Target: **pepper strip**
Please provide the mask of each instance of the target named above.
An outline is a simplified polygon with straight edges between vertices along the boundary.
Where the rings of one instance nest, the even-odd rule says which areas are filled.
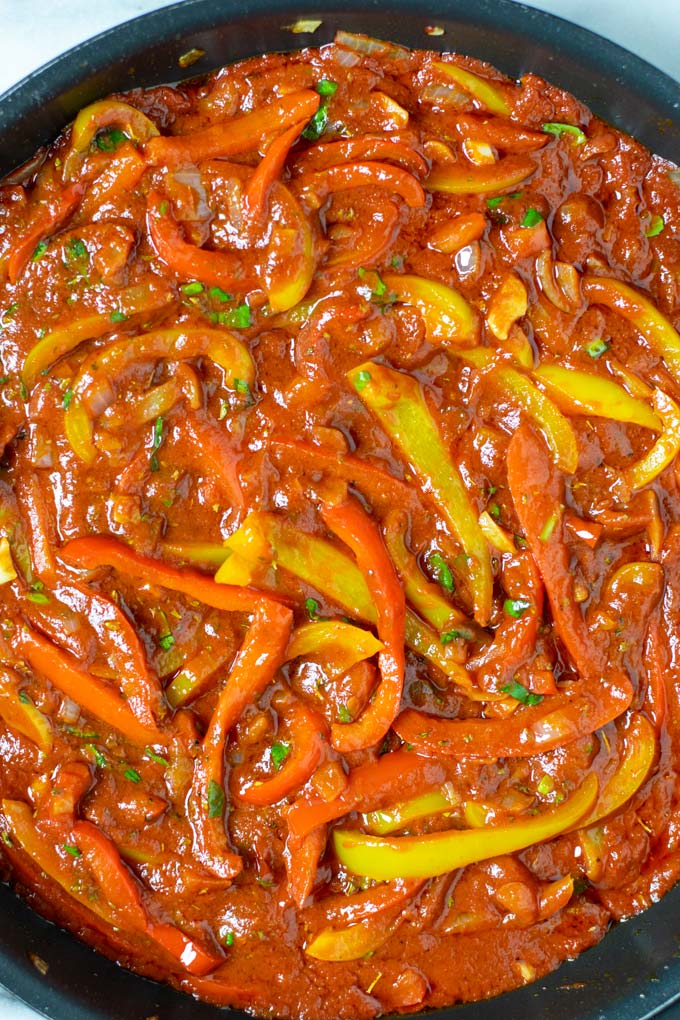
[[[178,224],[170,212],[168,201],[161,198],[158,192],[150,191],[147,200],[147,230],[153,246],[159,257],[180,280],[199,280],[210,286],[216,286],[226,291],[247,291],[256,285],[256,278],[245,275],[241,257],[237,253],[203,249],[186,241]]]
[[[447,780],[446,770],[441,762],[422,757],[405,750],[386,753],[376,761],[359,766],[350,771],[347,785],[340,796],[329,802],[313,791],[307,792],[291,806],[286,816],[289,831],[297,838],[302,838],[319,826],[342,817],[351,811],[370,812],[384,804],[393,804],[398,799],[415,795],[429,789],[441,787]]]
[[[303,121],[294,125],[271,142],[266,152],[249,181],[243,199],[245,209],[254,225],[259,224],[266,212],[269,194],[272,184],[280,177],[291,148],[299,136],[305,125]]]
[[[423,208],[425,204],[425,194],[420,183],[412,174],[388,164],[377,162],[366,162],[335,165],[323,170],[303,174],[298,180],[298,186],[302,189],[311,191],[322,204],[331,193],[368,186],[373,186],[388,190],[392,194],[398,194],[410,208]]]
[[[33,669],[78,704],[89,714],[106,722],[133,743],[139,746],[159,744],[165,746],[168,738],[154,726],[142,724],[133,714],[128,704],[108,685],[79,667],[74,658],[41,635],[24,627],[15,635],[15,648],[19,655],[24,657]]]
[[[22,369],[22,379],[28,388],[59,359],[74,350],[84,342],[95,339],[120,328],[120,323],[111,321],[111,313],[89,315],[49,332],[33,346],[26,357]],[[126,289],[116,296],[116,309],[127,318],[156,311],[165,307],[174,301],[174,294],[167,282],[157,279],[151,279],[143,283]]]
[[[661,314],[651,300],[640,292],[617,279],[586,275],[582,281],[582,290],[585,298],[591,303],[603,305],[618,313],[633,325],[646,340],[655,352],[662,357],[675,380],[680,384],[680,336],[667,318]]]
[[[323,757],[326,746],[326,724],[323,718],[297,699],[291,699],[291,703],[286,706],[284,716],[289,735],[290,752],[279,771],[269,778],[262,781],[249,779],[242,768],[232,769],[230,787],[234,795],[243,802],[258,806],[268,806],[279,802],[306,783]]]
[[[422,315],[425,324],[428,340],[433,343],[449,343],[470,342],[475,340],[479,331],[479,326],[475,313],[469,303],[456,291],[438,281],[430,280],[416,275],[388,273],[383,276],[383,281],[390,296],[395,298],[397,302],[416,307]]]
[[[416,176],[426,176],[428,169],[428,165],[424,158],[409,145],[385,135],[376,137],[366,136],[346,138],[331,142],[317,144],[306,149],[296,161],[295,169],[300,171],[321,170],[339,164],[351,163],[359,161],[390,161],[398,164],[405,170]]]
[[[598,796],[598,779],[590,773],[572,796],[561,805],[534,817],[517,819],[512,824],[490,827],[486,829],[450,830],[419,836],[384,838],[347,830],[335,830],[333,837],[335,850],[341,864],[357,875],[378,880],[404,879],[434,877],[477,862],[505,854],[511,854],[535,844],[549,840],[569,829],[590,811]]]
[[[662,425],[660,418],[645,402],[630,396],[622,386],[603,376],[580,371],[557,364],[545,364],[537,368],[532,374],[546,389],[561,410],[569,414],[590,415],[635,424],[660,432]]]
[[[424,817],[429,817],[449,813],[460,805],[460,799],[454,790],[448,791],[446,785],[440,790],[435,790],[420,795],[407,801],[401,801],[385,809],[380,809],[363,814],[362,819],[363,827],[370,833],[378,835],[385,835],[397,830],[407,827],[409,823]]]
[[[208,974],[223,962],[222,956],[206,951],[193,939],[171,924],[154,922],[143,904],[138,885],[123,862],[115,845],[97,826],[88,821],[77,821],[73,827],[72,837],[83,857],[84,863],[110,904],[125,918],[133,929],[147,935],[186,969],[189,973],[201,976]]]
[[[61,226],[77,208],[84,190],[84,183],[80,182],[59,191],[52,199],[38,205],[31,215],[25,231],[12,244],[12,252],[7,263],[9,283],[14,285],[25,270],[38,244]]]
[[[525,423],[515,432],[508,447],[507,458],[508,484],[516,512],[547,592],[556,629],[579,673],[584,677],[607,673],[607,640],[604,634],[590,631],[581,610],[574,599],[573,582],[568,548],[563,539],[562,509],[565,502],[564,480],[553,464],[544,443]]]
[[[401,905],[388,911],[384,911],[376,916],[371,916],[370,923],[364,922],[354,924],[342,929],[326,928],[319,932],[305,948],[306,955],[316,959],[331,962],[342,962],[358,960],[374,952],[389,939],[404,921],[404,906]]]
[[[663,423],[663,430],[655,445],[638,461],[623,472],[632,490],[637,490],[648,484],[672,463],[680,450],[680,408],[675,401],[662,391],[656,389],[652,399],[654,407]]]
[[[313,888],[319,860],[324,851],[326,843],[326,826],[319,826],[301,840],[297,840],[289,833],[284,850],[288,894],[298,909],[302,910]]]
[[[404,593],[388,554],[378,527],[354,500],[335,506],[324,506],[321,511],[323,519],[333,533],[350,548],[365,579],[376,611],[378,636],[384,644],[378,655],[381,680],[370,702],[357,721],[347,724],[333,723],[331,733],[333,746],[343,753],[367,748],[377,743],[385,736],[398,712],[402,693],[404,676],[405,604]]]
[[[105,99],[91,104],[80,110],[72,126],[70,146],[65,158],[63,169],[64,180],[69,180],[73,175],[95,136],[98,132],[114,126],[118,127],[130,140],[140,144],[159,134],[156,125],[138,109],[126,103],[110,99]]]
[[[492,577],[488,546],[480,527],[458,468],[451,458],[428,407],[420,383],[411,376],[372,362],[368,362],[350,371],[348,377],[362,401],[376,417],[419,477],[423,489],[431,494],[446,522],[460,542],[468,561],[476,620],[483,627],[490,616],[492,597]]]
[[[300,90],[265,104],[255,111],[220,123],[203,130],[175,137],[157,137],[146,143],[144,151],[150,162],[157,165],[170,166],[186,163],[200,163],[211,158],[231,156],[253,151],[264,136],[310,119],[318,109],[321,97],[313,90]]]
[[[493,164],[480,166],[466,165],[462,163],[441,165],[433,168],[425,182],[425,190],[453,194],[475,194],[500,193],[521,183],[531,176],[537,169],[537,163],[529,156],[513,156],[504,158]]]
[[[297,305],[305,296],[311,285],[315,269],[313,235],[309,221],[297,199],[286,186],[279,182],[274,182],[271,202],[286,214],[275,216],[270,240],[264,259],[263,281],[272,313],[282,313]]]
[[[0,717],[10,729],[21,734],[34,743],[43,754],[48,754],[52,748],[53,742],[52,726],[50,720],[33,703],[29,698],[23,696],[20,690],[23,679],[18,673],[2,665],[0,669]]]
[[[198,572],[174,567],[154,558],[144,556],[118,540],[107,536],[92,536],[72,540],[61,548],[60,557],[70,565],[89,570],[107,566],[135,578],[143,584],[155,584],[177,592],[217,609],[229,612],[251,612],[274,604],[274,600],[264,594],[241,587],[219,584]]]
[[[580,829],[590,827],[625,805],[641,787],[651,770],[657,751],[657,740],[654,726],[640,713],[631,713],[629,726],[624,735],[624,751],[617,768],[601,790],[598,798],[590,813],[573,827]]]
[[[425,620],[440,633],[455,630],[462,639],[471,640],[482,635],[481,629],[460,610],[443,596],[439,586],[428,580],[420,570],[416,559],[407,548],[405,540],[405,522],[396,511],[388,514],[384,529],[385,542],[390,556],[402,580],[406,597]]]
[[[301,657],[314,656],[323,656],[329,659],[330,670],[326,673],[331,680],[342,675],[359,662],[372,657],[383,649],[383,644],[371,632],[357,627],[342,620],[331,619],[303,624],[293,632],[286,656],[288,661]]]
[[[243,868],[241,857],[227,849],[223,810],[218,802],[217,809],[213,808],[212,790],[224,791],[224,753],[227,736],[247,706],[261,695],[272,680],[283,660],[291,629],[293,615],[291,609],[275,603],[258,607],[230,673],[218,696],[218,700],[195,762],[191,788],[187,803],[187,811],[193,834],[193,853],[200,863],[220,878],[231,881]]]
[[[580,685],[579,692],[574,698],[562,693],[550,697],[548,712],[543,705],[523,708],[508,718],[472,719],[449,719],[431,716],[413,709],[405,709],[392,726],[398,736],[420,754],[435,757],[458,757],[475,761],[513,757],[525,758],[566,745],[597,730],[625,712],[632,700],[633,692],[630,682],[620,675],[606,686],[599,681]]]
[[[452,80],[475,100],[487,108],[490,112],[504,116],[510,116],[511,108],[505,97],[503,89],[489,80],[467,70],[457,64],[439,61],[435,61],[432,65],[432,69]]]

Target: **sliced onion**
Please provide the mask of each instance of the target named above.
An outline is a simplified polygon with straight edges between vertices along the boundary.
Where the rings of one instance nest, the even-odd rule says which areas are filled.
[[[419,100],[424,103],[437,106],[453,107],[462,109],[470,103],[470,96],[450,85],[438,82],[433,82],[426,85],[421,91],[419,96]]]
[[[361,56],[354,51],[342,47],[338,47],[333,55],[334,62],[343,67],[355,67],[361,60]]]
[[[64,696],[57,713],[58,720],[68,725],[74,725],[79,719],[81,712],[80,706],[74,701],[68,697]]]
[[[388,59],[401,58],[405,59],[409,57],[409,50],[395,44],[360,34],[348,33],[340,29],[335,35],[335,44],[366,55],[370,54],[379,55]]]

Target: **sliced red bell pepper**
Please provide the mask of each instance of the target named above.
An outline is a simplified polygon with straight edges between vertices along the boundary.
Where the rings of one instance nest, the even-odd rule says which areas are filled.
[[[514,757],[525,758],[566,745],[602,727],[623,713],[631,704],[633,692],[630,682],[620,674],[606,683],[599,679],[580,684],[578,692],[572,696],[562,693],[550,696],[546,704],[518,709],[510,718],[470,719],[449,719],[434,717],[413,709],[404,710],[392,726],[404,743],[414,747],[417,752],[435,757],[448,756],[479,760]]]
[[[388,190],[392,194],[399,194],[410,208],[422,208],[425,203],[425,194],[420,183],[412,174],[388,164],[377,162],[339,164],[316,172],[304,173],[298,180],[298,187],[314,194],[322,204],[331,193],[367,186],[373,186]]]
[[[187,242],[182,235],[180,228],[169,210],[169,202],[163,199],[157,191],[150,191],[147,202],[147,229],[153,246],[161,259],[179,279],[201,281],[210,286],[216,286],[226,291],[249,291],[256,283],[256,278],[246,272],[241,255],[230,252],[207,250]]]
[[[73,540],[60,549],[60,557],[71,565],[90,570],[107,566],[138,579],[141,583],[154,584],[179,592],[206,605],[228,612],[251,612],[261,607],[274,605],[274,599],[250,589],[216,583],[199,572],[184,568],[173,567],[159,560],[144,556],[118,540],[107,536],[92,536]]]
[[[258,165],[246,188],[243,201],[246,211],[254,225],[258,225],[266,213],[269,194],[272,183],[280,177],[282,171],[291,148],[305,126],[305,122],[301,121],[284,132],[270,143],[264,156]]]
[[[166,951],[190,973],[201,976],[210,973],[223,961],[223,957],[202,948],[196,941],[174,926],[154,921],[143,904],[139,888],[131,873],[123,862],[115,845],[97,826],[88,821],[77,821],[73,827],[73,840],[82,854],[86,866],[108,900],[133,929],[146,934]]]
[[[85,186],[82,181],[59,190],[49,201],[39,204],[31,214],[25,230],[12,245],[12,253],[8,261],[8,277],[11,284],[15,284],[26,268],[39,242],[54,233],[71,215],[77,207],[83,194]]]
[[[376,609],[378,635],[384,646],[378,656],[381,680],[371,702],[356,722],[345,724],[336,723],[332,727],[332,745],[341,752],[354,751],[375,745],[385,736],[398,712],[402,694],[404,677],[405,605],[404,593],[378,528],[356,501],[333,506],[324,506],[321,511],[325,523],[352,551],[365,578]]]
[[[373,137],[364,135],[325,143],[320,143],[310,147],[296,160],[295,169],[302,171],[320,170],[340,164],[368,161],[386,161],[396,163],[415,176],[426,176],[428,169],[427,161],[407,143],[394,139],[387,135]]]
[[[24,627],[16,635],[15,650],[28,661],[34,670],[82,707],[85,712],[108,723],[134,744],[141,746],[167,743],[166,735],[153,726],[143,724],[136,718],[128,704],[107,684],[82,669],[70,655],[36,632]]]
[[[224,752],[228,733],[238,720],[246,706],[259,697],[272,680],[284,659],[292,624],[293,614],[287,607],[271,602],[258,608],[228,678],[221,690],[198,756],[195,761],[191,789],[187,803],[188,815],[192,826],[194,855],[209,871],[229,881],[242,870],[242,858],[228,849],[224,824]]]
[[[290,747],[289,753],[279,770],[270,777],[261,781],[254,780],[240,767],[233,768],[230,779],[230,788],[235,796],[246,803],[262,806],[276,804],[304,785],[322,759],[327,745],[326,739],[327,727],[324,719],[298,699],[291,698],[283,707],[283,716],[288,734],[286,739]]]
[[[301,839],[297,839],[289,832],[284,851],[284,859],[286,868],[288,896],[299,909],[303,908],[312,891],[317,871],[318,863],[326,845],[326,825],[321,825]]]
[[[351,811],[369,812],[375,809],[418,794],[428,789],[440,787],[447,779],[446,767],[439,762],[402,750],[385,754],[376,761],[359,766],[350,771],[347,786],[341,795],[332,801],[327,801],[313,791],[307,793],[293,804],[286,815],[289,830],[296,838],[302,838],[318,826],[342,817]]]
[[[228,433],[211,422],[208,416],[201,412],[186,412],[182,424],[182,441],[188,445],[201,471],[216,482],[226,495],[232,507],[244,509],[245,501],[238,468],[240,456],[234,449]]]
[[[603,632],[590,632],[580,607],[574,598],[573,580],[568,549],[563,538],[563,509],[565,501],[564,478],[555,466],[545,444],[528,425],[522,425],[512,437],[507,454],[508,485],[518,517],[530,549],[543,580],[550,603],[555,627],[579,673],[584,677],[607,673],[608,641]]]
[[[144,147],[145,154],[151,163],[166,166],[174,166],[187,163],[200,163],[206,160],[218,157],[222,158],[256,150],[264,136],[310,119],[318,109],[321,97],[314,91],[305,89],[282,96],[245,115],[222,121],[208,128],[188,134],[174,137],[166,136],[151,139]]]

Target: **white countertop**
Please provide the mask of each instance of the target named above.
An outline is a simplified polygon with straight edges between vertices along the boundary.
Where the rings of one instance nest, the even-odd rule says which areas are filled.
[[[27,74],[75,44],[114,25],[152,10],[168,5],[168,0],[49,0],[0,0],[2,35],[0,70],[0,93]],[[637,4],[623,0],[526,0],[529,5],[559,15],[609,38],[636,53],[680,81],[680,0],[650,0]],[[0,1017],[4,1020],[37,1020],[37,1014],[0,989]]]

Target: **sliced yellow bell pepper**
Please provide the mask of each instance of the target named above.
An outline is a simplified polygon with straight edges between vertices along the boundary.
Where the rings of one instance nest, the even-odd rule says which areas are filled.
[[[403,922],[404,908],[395,917],[393,912],[373,918],[370,923],[357,923],[341,929],[324,928],[304,950],[307,955],[316,959],[332,962],[358,960],[375,951],[396,931]]]
[[[376,810],[362,816],[362,824],[369,833],[379,835],[384,835],[406,827],[410,822],[434,815],[439,815],[450,811],[460,804],[460,799],[454,790],[442,786],[441,790],[434,790],[384,809]]]
[[[510,116],[511,108],[505,97],[504,92],[499,83],[494,83],[455,64],[436,61],[432,66],[437,72],[452,80],[471,96],[491,112],[503,116]]]
[[[74,174],[97,133],[108,128],[118,128],[133,142],[140,144],[160,133],[154,123],[139,110],[132,106],[121,101],[105,99],[86,106],[78,114],[72,126],[70,147],[65,159],[63,171],[65,180],[69,180]]]
[[[451,458],[427,405],[421,386],[414,377],[375,363],[368,362],[350,371],[348,377],[363,403],[373,412],[417,475],[425,489],[431,494],[447,524],[460,543],[467,558],[476,621],[483,626],[489,619],[492,596],[492,578],[489,551],[458,468]]]
[[[272,312],[281,313],[288,311],[304,299],[311,285],[315,269],[313,237],[310,224],[299,203],[286,186],[277,181],[273,190],[273,201],[281,207],[285,214],[284,223],[274,223],[266,260],[265,287]]]
[[[416,307],[420,312],[425,323],[428,340],[435,343],[457,342],[469,342],[474,340],[478,332],[478,324],[475,312],[463,296],[443,283],[414,275],[402,275],[389,273],[383,276],[383,281],[390,295],[395,295],[397,302]]]
[[[255,511],[249,515],[243,525],[226,540],[225,548],[235,553],[227,558],[215,575],[215,582],[227,584],[240,584],[257,583],[259,577],[274,563],[312,586],[353,615],[370,622],[376,622],[376,612],[364,578],[353,559],[329,541],[306,533],[289,524],[285,519],[275,514]],[[241,578],[239,582],[233,581],[234,576]],[[247,558],[252,548],[252,560]]]
[[[388,520],[384,532],[385,542],[391,558],[396,567],[402,581],[407,599],[420,615],[440,633],[454,631],[465,640],[470,640],[479,634],[479,628],[460,610],[444,597],[439,586],[429,581],[422,573],[415,558],[406,547],[404,533],[395,517]]]
[[[496,194],[515,187],[531,176],[537,170],[537,165],[529,155],[513,155],[506,157],[491,165],[474,166],[461,163],[445,164],[433,168],[423,185],[427,190],[452,194]]]
[[[662,357],[676,381],[680,383],[680,336],[669,320],[660,312],[648,297],[621,281],[613,278],[592,276],[586,276],[582,281],[582,290],[585,297],[590,303],[600,304],[617,312],[638,330],[656,353]]]
[[[537,368],[533,374],[541,382],[560,409],[568,414],[589,415],[635,424],[657,431],[663,429],[661,420],[648,404],[629,395],[623,387],[608,378],[555,364],[545,364]]]
[[[663,431],[656,442],[642,458],[623,473],[632,490],[640,489],[657,477],[674,459],[680,450],[680,409],[673,399],[660,390],[655,390],[652,401],[655,410],[663,423]]]
[[[20,677],[7,669],[0,669],[0,716],[8,726],[29,739],[46,755],[51,749],[53,742],[52,726],[49,719],[37,708],[26,694],[20,690]]]
[[[162,544],[163,553],[176,560],[196,564],[218,568],[230,554],[221,543],[177,543],[167,542]]]
[[[4,536],[0,540],[0,586],[17,579],[17,573],[12,558],[8,537]]]
[[[570,798],[560,805],[535,816],[521,817],[511,823],[483,829],[449,830],[425,835],[384,838],[350,830],[336,830],[333,835],[334,848],[340,863],[354,874],[379,881],[398,879],[435,877],[476,862],[505,854],[514,853],[534,844],[549,840],[573,827],[592,810],[598,795],[598,779],[591,773]]]
[[[22,380],[29,389],[41,374],[47,371],[54,362],[77,348],[80,344],[100,337],[119,328],[122,320],[113,314],[119,312],[126,319],[139,314],[147,314],[167,306],[174,300],[174,294],[169,284],[164,281],[154,280],[128,288],[120,294],[110,312],[92,314],[71,322],[48,333],[33,346],[26,357],[22,370]]]
[[[490,544],[499,551],[512,555],[516,555],[517,549],[513,540],[507,532],[497,524],[487,511],[483,511],[480,515],[479,520],[480,527],[485,537]]]
[[[509,399],[523,410],[537,425],[544,437],[558,468],[568,474],[574,474],[578,464],[578,449],[575,435],[572,427],[568,420],[548,397],[540,392],[527,376],[512,368],[500,367],[490,375],[492,383],[498,385]]]
[[[592,810],[573,827],[580,829],[590,827],[624,806],[644,783],[652,767],[657,751],[657,739],[655,729],[646,717],[640,713],[632,713],[630,723],[624,737],[624,750],[616,770],[603,787]]]
[[[380,652],[384,648],[383,643],[370,632],[341,620],[321,620],[302,625],[293,632],[286,654],[287,661],[300,657],[322,657],[328,661],[331,668],[330,679],[343,675],[356,664]]]

